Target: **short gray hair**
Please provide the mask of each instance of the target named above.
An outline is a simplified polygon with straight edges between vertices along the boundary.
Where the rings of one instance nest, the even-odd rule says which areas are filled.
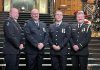
[[[78,15],[83,14],[84,16],[84,12],[82,11],[78,11],[76,15]]]

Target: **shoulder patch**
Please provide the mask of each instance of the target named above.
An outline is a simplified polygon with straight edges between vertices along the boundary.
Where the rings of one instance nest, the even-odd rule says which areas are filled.
[[[6,25],[9,26],[9,22],[8,21]]]

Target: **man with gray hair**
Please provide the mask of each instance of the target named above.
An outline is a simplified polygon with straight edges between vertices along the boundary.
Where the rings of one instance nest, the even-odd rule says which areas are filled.
[[[88,44],[91,38],[91,32],[90,25],[89,24],[85,24],[84,19],[85,19],[84,14],[84,12],[82,11],[78,11],[76,15],[77,23],[76,24],[72,24],[71,27],[71,40],[70,38],[71,47],[72,61],[73,70],[87,70],[88,58],[89,53],[88,48]]]
[[[47,28],[46,24],[40,21],[39,18],[39,13],[38,9],[32,9],[31,14],[31,18],[25,22],[25,26],[24,29],[26,41],[25,47],[25,51],[26,55],[27,63],[28,70],[42,70],[42,60],[44,47],[47,45],[48,41],[48,35]]]

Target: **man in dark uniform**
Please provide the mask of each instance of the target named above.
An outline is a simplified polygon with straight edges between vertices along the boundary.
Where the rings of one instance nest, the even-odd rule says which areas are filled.
[[[20,26],[17,22],[18,16],[19,18],[19,13],[17,9],[15,8],[13,8],[11,9],[9,14],[10,14],[9,18],[5,21],[4,28],[4,34],[5,40],[3,49],[5,61],[6,62],[6,66],[5,70],[18,70],[19,58],[20,49],[23,49],[23,39],[21,34],[22,30]]]
[[[41,66],[42,68],[42,58],[43,60],[42,56],[44,48],[47,44],[48,42],[48,34],[46,24],[44,24],[44,23],[39,21],[39,11],[37,9],[33,9],[31,12],[31,19],[30,19],[26,21],[24,29],[26,41],[26,43],[25,47],[26,45],[25,49],[27,62],[28,70],[36,70],[36,67],[38,67],[38,70],[42,70]]]
[[[82,11],[78,11],[76,15],[77,21],[77,23],[76,24],[72,24],[71,27],[71,40],[70,38],[71,46],[72,60],[73,68],[72,66],[73,70],[87,70],[88,58],[89,53],[88,48],[88,44],[91,38],[91,32],[90,25],[89,24],[85,24],[84,19],[84,12]]]
[[[55,23],[50,25],[49,30],[49,39],[50,37],[49,41],[51,49],[51,56],[52,62],[53,70],[66,70],[66,63],[67,59],[68,47],[67,48],[68,41],[70,37],[70,31],[71,33],[70,29],[71,30],[68,24],[64,22],[62,22],[63,17],[63,13],[59,10],[57,10],[55,14]]]

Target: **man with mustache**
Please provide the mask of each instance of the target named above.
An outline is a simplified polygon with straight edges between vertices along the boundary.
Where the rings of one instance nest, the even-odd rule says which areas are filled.
[[[91,32],[90,25],[89,24],[85,24],[85,22],[84,18],[85,20],[84,13],[83,11],[78,11],[76,15],[77,23],[78,24],[72,24],[71,27],[71,40],[70,38],[71,47],[72,61],[73,70],[87,70],[88,58],[89,53],[88,48],[88,44],[91,38]]]
[[[25,36],[26,40],[25,49],[26,56],[27,64],[28,69],[26,70],[42,70],[42,64],[43,54],[44,52],[43,51],[45,46],[47,45],[48,41],[48,35],[47,28],[46,24],[40,21],[39,18],[39,10],[37,9],[32,9],[31,14],[31,18],[30,19],[26,21],[24,29]]]

